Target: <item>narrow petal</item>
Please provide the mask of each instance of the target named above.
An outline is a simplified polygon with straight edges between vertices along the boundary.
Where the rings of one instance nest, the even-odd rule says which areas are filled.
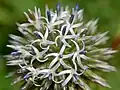
[[[38,49],[32,45],[33,46],[31,46],[34,51],[36,54],[36,56],[39,56],[40,53]]]
[[[85,55],[81,54],[80,57],[85,60],[89,60],[90,58]]]
[[[30,23],[34,23],[33,22],[30,18],[28,14],[25,12],[24,13]]]
[[[13,85],[23,80],[24,79],[20,76],[16,78],[11,84],[12,85]]]
[[[75,24],[71,27],[73,28],[77,28],[82,26],[84,24],[82,23],[77,23],[79,24]]]
[[[69,29],[72,35],[75,35],[75,33],[73,29],[74,28],[71,28]]]
[[[59,21],[57,21],[52,24],[52,26],[59,25],[65,22],[62,20]]]
[[[55,13],[51,21],[51,23],[54,23],[57,18],[57,14]]]
[[[79,66],[80,67],[83,69],[84,69],[84,67],[81,61],[81,59],[79,55],[77,57],[77,63]]]
[[[92,81],[97,83],[105,87],[110,87],[106,81],[101,77],[89,70],[89,72],[87,69],[86,73],[90,76],[87,77],[89,77],[93,80]]]
[[[35,7],[35,11],[34,15],[37,20],[39,18],[38,15],[37,7],[35,5],[34,9]]]
[[[85,90],[91,90],[89,86],[81,79],[79,79],[79,83],[78,81],[80,87]]]
[[[46,26],[46,31],[44,37],[46,40],[48,36],[48,28]]]
[[[62,82],[62,85],[63,87],[67,85],[66,84],[70,81],[73,76],[71,73],[65,80],[66,81]]]
[[[73,56],[73,53],[69,53],[71,54],[63,55],[63,59],[69,58]]]
[[[117,71],[116,68],[110,65],[106,64],[96,64],[92,65],[93,64],[89,65],[87,65],[93,68],[99,69],[103,69],[101,70],[108,72],[114,71]]]
[[[77,54],[74,54],[73,59],[72,57],[72,61],[74,65],[75,70],[77,71],[77,65],[75,61],[77,59],[75,59]]]
[[[71,47],[66,41],[65,39],[62,39],[62,43],[63,42],[65,46]]]
[[[41,16],[41,12],[39,7],[38,9],[38,18],[39,20]]]
[[[51,69],[54,71],[55,71],[60,67],[60,63],[59,62]]]
[[[66,39],[76,38],[78,36],[76,35],[67,35],[63,37]]]
[[[61,48],[60,52],[58,53],[61,55],[63,55],[63,53],[66,47],[64,44]]]
[[[58,61],[58,57],[55,57],[51,62],[49,66],[49,68],[52,68],[57,61]]]
[[[61,58],[60,60],[60,64],[65,68],[72,68],[66,64]]]
[[[55,42],[47,40],[46,39],[46,44],[50,45],[51,44],[55,44]]]

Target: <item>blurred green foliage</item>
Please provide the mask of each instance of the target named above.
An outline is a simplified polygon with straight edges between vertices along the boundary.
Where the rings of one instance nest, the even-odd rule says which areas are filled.
[[[98,29],[98,31],[102,31],[101,32],[106,30],[109,31],[110,39],[108,42],[108,46],[112,47],[112,41],[113,41],[115,36],[118,35],[120,35],[120,0],[0,0],[0,55],[8,54],[10,51],[10,49],[6,48],[6,44],[8,44],[8,38],[9,40],[8,34],[12,33],[17,34],[18,34],[17,28],[16,26],[16,22],[18,22],[20,23],[25,21],[26,19],[23,14],[24,11],[27,11],[28,8],[33,9],[34,9],[34,6],[40,7],[43,14],[44,12],[46,3],[49,7],[50,8],[55,8],[55,7],[58,2],[62,4],[63,6],[67,5],[72,8],[73,7],[74,7],[77,2],[79,4],[81,8],[84,8],[84,12],[85,20],[87,21],[93,19],[99,18]],[[92,90],[120,90],[120,62],[119,57],[120,59],[120,55],[119,53],[115,55],[115,57],[110,62],[111,64],[116,66],[118,70],[118,72],[114,72],[107,74],[106,72],[104,77],[106,78],[112,87],[111,89],[104,88],[99,86],[95,86],[91,84]],[[10,83],[12,81],[11,77],[10,79],[6,79],[5,76],[9,72],[7,72],[8,70],[5,64],[6,60],[3,60],[1,57],[0,62],[0,90],[20,90],[15,86],[11,86]]]

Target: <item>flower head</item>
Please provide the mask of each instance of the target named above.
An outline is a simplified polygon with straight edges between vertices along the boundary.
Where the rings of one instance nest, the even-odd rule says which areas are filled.
[[[24,83],[23,87],[20,89],[24,90],[27,90],[31,88],[43,90],[77,90],[80,88],[84,90],[90,90],[89,85],[85,82],[92,82],[97,83],[105,87],[110,87],[104,79],[95,73],[97,71],[106,71],[104,72],[116,71],[115,67],[114,67],[110,65],[105,61],[111,58],[113,53],[117,52],[116,51],[104,46],[109,37],[105,36],[108,32],[101,33],[97,33],[96,28],[97,30],[97,25],[96,25],[98,20],[92,20],[86,23],[84,22],[83,17],[83,9],[79,9],[79,5],[75,5],[77,6],[71,10],[66,7],[65,9],[58,4],[55,11],[49,10],[47,6],[46,8],[46,12],[45,17],[41,15],[40,9],[35,7],[35,11],[28,9],[29,13],[28,15],[25,11],[24,13],[28,20],[28,23],[18,24],[18,30],[24,35],[22,36],[11,35],[9,36],[13,39],[10,41],[11,45],[7,45],[7,47],[11,47],[14,51],[9,55],[5,55],[8,60],[7,65],[12,66],[17,66],[16,71],[11,74],[15,74],[19,77],[12,83],[14,84],[18,82],[20,82]]]

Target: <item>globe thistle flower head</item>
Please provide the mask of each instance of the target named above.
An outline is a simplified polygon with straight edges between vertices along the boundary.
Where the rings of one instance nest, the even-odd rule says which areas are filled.
[[[7,61],[8,59],[7,65],[10,66],[16,66],[16,71],[12,72],[8,76],[16,75],[14,76],[18,76],[12,84],[15,84],[19,82],[23,83],[22,87],[20,88],[23,90],[33,89],[46,90],[80,90],[78,89],[86,90],[90,90],[89,85],[89,83],[93,82],[101,85],[105,87],[110,87],[107,83],[103,78],[96,74],[96,72],[101,71],[108,72],[112,71],[116,71],[115,67],[112,66],[107,63],[107,60],[111,58],[113,53],[117,52],[116,51],[111,49],[112,48],[105,47],[106,41],[107,41],[109,37],[105,35],[109,32],[99,33],[96,31],[97,27],[97,24],[96,26],[98,20],[91,20],[86,23],[83,19],[83,9],[80,9],[78,4],[71,10],[67,7],[62,7],[58,4],[55,11],[51,10],[46,6],[46,9],[45,16],[42,16],[41,13],[40,8],[36,8],[36,6],[34,11],[28,9],[28,13],[24,12],[25,16],[26,16],[28,21],[26,23],[18,24],[17,22],[18,28],[18,29],[22,34],[22,36],[18,36],[10,34],[9,37],[13,39],[11,40],[10,41],[11,45],[7,45],[7,47],[11,47],[14,51],[10,53],[12,54],[6,55]]]

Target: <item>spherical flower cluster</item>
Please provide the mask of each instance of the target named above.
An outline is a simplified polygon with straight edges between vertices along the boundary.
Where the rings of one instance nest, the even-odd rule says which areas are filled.
[[[116,71],[115,67],[112,66],[107,63],[107,60],[111,58],[113,53],[117,52],[116,51],[109,48],[105,47],[106,41],[110,38],[105,35],[109,32],[99,33],[96,32],[97,27],[96,25],[98,20],[94,20],[88,21],[86,24],[83,20],[83,9],[79,9],[79,5],[75,5],[77,6],[71,10],[67,7],[62,7],[58,4],[55,11],[51,10],[46,6],[46,11],[45,16],[41,15],[41,13],[40,8],[35,8],[35,10],[33,11],[29,9],[28,10],[29,13],[24,12],[25,16],[26,16],[28,21],[26,23],[20,24],[17,23],[18,27],[18,29],[22,34],[22,36],[10,35],[9,36],[13,39],[11,40],[10,41],[11,45],[7,45],[7,47],[9,47],[13,49],[14,50],[10,55],[6,55],[7,61],[8,59],[7,65],[12,66],[16,66],[16,71],[13,72],[8,75],[13,75],[17,76],[15,80],[12,84],[15,84],[19,82],[23,83],[21,90],[28,90],[32,88],[32,90],[37,88],[39,90],[81,90],[79,89],[86,90],[90,90],[88,82],[92,82],[97,83],[105,87],[110,87],[104,79],[95,73],[95,72],[102,71],[108,72],[112,71]]]

